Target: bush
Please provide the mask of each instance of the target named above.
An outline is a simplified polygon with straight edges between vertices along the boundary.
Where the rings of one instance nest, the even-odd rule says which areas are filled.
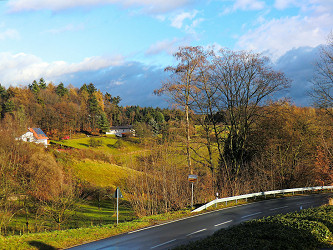
[[[125,146],[123,140],[119,139],[118,139],[116,143],[111,146],[118,149],[120,148],[123,148]]]
[[[95,147],[102,146],[103,142],[101,138],[99,139],[94,138],[90,138],[89,142],[89,146],[91,147]]]

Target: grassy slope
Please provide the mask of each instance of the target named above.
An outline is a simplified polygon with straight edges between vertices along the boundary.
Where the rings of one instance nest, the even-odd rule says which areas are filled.
[[[80,178],[94,185],[102,187],[115,187],[126,181],[129,175],[138,174],[138,172],[122,166],[133,158],[133,156],[143,154],[146,150],[139,144],[139,140],[136,138],[127,139],[117,138],[113,136],[105,136],[103,137],[87,137],[75,139],[59,141],[53,141],[54,143],[78,149],[91,150],[111,156],[117,164],[112,164],[85,158],[85,159],[76,160],[72,166],[75,174]],[[95,147],[90,147],[88,142],[92,139],[102,141],[102,145]]]
[[[87,158],[80,159],[76,158],[71,166],[74,174],[80,179],[97,187],[107,187],[116,188],[117,186],[124,187],[127,180],[130,175],[141,174],[139,172],[129,168],[101,161],[94,160]],[[90,225],[115,223],[115,205],[113,200],[108,199],[100,203],[101,207],[99,210],[97,202],[87,201],[83,203],[79,203],[74,217],[71,221],[69,225],[64,225],[64,228],[73,227],[86,227]],[[114,157],[115,155],[124,161],[129,160],[133,152],[138,154],[143,150],[137,142],[127,141],[113,137],[101,137],[103,144],[95,148],[89,147],[89,142],[90,138],[83,138],[60,141],[54,143],[64,145],[79,149],[90,150],[103,153]],[[26,215],[23,210],[18,212],[12,220],[9,226],[10,233],[18,233],[26,231]],[[137,218],[134,212],[126,200],[126,194],[120,205],[120,221],[131,220]],[[33,215],[27,214],[28,218],[30,230],[34,231],[35,219]],[[46,229],[53,228],[50,223],[43,224]]]
[[[128,139],[118,138],[114,136],[106,136],[102,137],[87,137],[75,139],[66,140],[58,141],[52,141],[53,143],[78,149],[87,149],[92,150],[98,152],[102,152],[107,155],[112,155],[118,165],[123,165],[131,160],[131,156],[139,155],[147,151],[142,147],[138,138],[132,138]],[[102,145],[95,147],[90,147],[89,145],[91,139],[98,140],[102,140]]]
[[[115,188],[124,184],[130,175],[138,174],[138,172],[134,170],[129,168],[103,162],[98,161],[94,161],[87,159],[80,161],[76,161],[73,166],[74,173],[77,177],[94,185],[100,187],[111,187]]]

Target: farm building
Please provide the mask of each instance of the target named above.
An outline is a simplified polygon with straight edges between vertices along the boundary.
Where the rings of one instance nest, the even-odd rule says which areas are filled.
[[[113,134],[117,136],[122,137],[123,134],[130,134],[135,135],[135,130],[134,130],[132,125],[125,125],[123,126],[113,126],[109,128],[111,129],[107,132],[106,133],[107,135],[111,135]]]
[[[27,132],[20,137],[17,139],[19,139],[26,142],[33,142],[38,144],[42,144],[46,146],[48,145],[48,139],[49,139],[45,134],[40,128],[28,128],[28,132]]]

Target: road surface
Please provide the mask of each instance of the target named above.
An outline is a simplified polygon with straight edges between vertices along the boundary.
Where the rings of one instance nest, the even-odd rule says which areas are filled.
[[[97,250],[120,249],[169,249],[181,244],[185,244],[191,241],[200,239],[212,234],[217,230],[241,223],[241,222],[281,213],[286,213],[303,209],[319,206],[328,202],[328,198],[332,194],[315,194],[317,195],[298,196],[267,200],[223,209],[182,219],[172,222],[165,223],[161,225],[154,226],[93,242],[71,248],[71,250]]]

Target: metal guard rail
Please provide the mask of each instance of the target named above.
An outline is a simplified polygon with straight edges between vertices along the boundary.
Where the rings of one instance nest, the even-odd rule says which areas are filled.
[[[281,194],[298,192],[319,190],[332,189],[333,189],[333,186],[318,186],[316,187],[309,187],[299,188],[287,189],[268,191],[255,193],[230,197],[216,199],[192,211],[193,212],[199,212],[213,205],[218,203],[231,201],[243,199],[251,198],[261,196],[265,196],[273,194]]]

